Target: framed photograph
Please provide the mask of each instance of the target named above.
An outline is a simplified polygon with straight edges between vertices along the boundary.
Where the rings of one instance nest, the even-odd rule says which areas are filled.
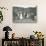
[[[28,8],[20,7],[13,7],[13,22],[16,23],[36,23],[37,21],[37,7],[26,7]]]

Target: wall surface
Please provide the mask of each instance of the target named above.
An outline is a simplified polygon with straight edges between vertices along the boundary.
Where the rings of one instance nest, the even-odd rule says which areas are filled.
[[[12,32],[10,32],[10,37],[12,33],[15,32],[17,38],[18,37],[23,37],[21,36],[25,37],[29,37],[32,33],[33,35],[33,31],[40,31],[44,33],[45,37],[46,37],[46,0],[0,0],[0,6],[3,7],[3,6],[7,8],[8,8],[8,12],[5,8],[5,11],[4,9],[2,10],[3,14],[3,18],[4,16],[3,20],[4,19],[2,23],[0,23],[0,46],[2,46],[2,42],[1,44],[2,40],[3,37],[4,39],[4,33],[6,32],[3,32],[3,28],[4,26],[8,26],[8,25],[12,28]],[[13,23],[12,16],[13,18],[12,11],[13,6],[27,7],[33,7],[37,6],[37,23],[18,23],[20,24],[16,23]],[[45,39],[45,46],[46,46],[46,38]],[[1,10],[1,9],[0,8],[0,10]]]

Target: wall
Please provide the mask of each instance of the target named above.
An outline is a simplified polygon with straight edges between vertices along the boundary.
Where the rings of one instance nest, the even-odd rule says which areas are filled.
[[[1,46],[1,42],[2,40],[1,39],[5,37],[4,36],[3,27],[9,25],[12,29],[13,31],[9,33],[11,34],[10,35],[14,32],[16,33],[16,37],[23,37],[21,36],[25,37],[29,37],[32,33],[33,35],[33,30],[36,31],[40,31],[44,33],[45,37],[46,37],[46,7],[45,3],[46,5],[46,0],[0,0],[0,6],[3,7],[3,6],[8,8],[8,11],[3,9],[2,12],[3,10],[3,15],[4,19],[2,23],[0,23],[0,45]],[[18,23],[20,24],[16,23],[13,23],[12,20],[12,16],[13,18],[12,13],[12,7],[14,6],[18,6],[25,7],[29,7],[27,6],[32,7],[37,6],[37,23],[23,23],[25,24],[22,23]],[[45,39],[45,46],[46,44],[46,38]],[[1,9],[0,8],[0,10],[1,10]]]

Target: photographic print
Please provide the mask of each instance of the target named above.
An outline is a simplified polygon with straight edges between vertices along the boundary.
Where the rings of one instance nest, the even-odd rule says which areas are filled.
[[[37,7],[26,7],[28,8],[20,7],[13,7],[13,22],[16,23],[36,23],[37,21]]]

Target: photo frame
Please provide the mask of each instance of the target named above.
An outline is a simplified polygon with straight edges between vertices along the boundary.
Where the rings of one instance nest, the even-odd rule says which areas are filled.
[[[37,7],[26,7],[28,8],[20,7],[13,7],[13,23],[36,23],[37,21]]]

